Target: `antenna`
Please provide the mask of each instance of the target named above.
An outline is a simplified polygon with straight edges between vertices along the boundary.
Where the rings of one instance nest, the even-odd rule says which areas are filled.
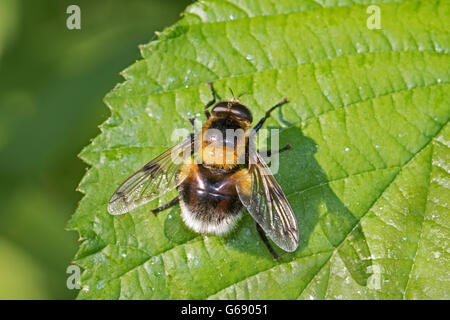
[[[242,92],[241,94],[239,94],[238,98],[240,98],[244,95],[248,94],[249,92],[250,91],[246,91]]]
[[[235,97],[234,93],[231,88],[231,87],[228,87],[228,88],[230,91],[234,100]]]

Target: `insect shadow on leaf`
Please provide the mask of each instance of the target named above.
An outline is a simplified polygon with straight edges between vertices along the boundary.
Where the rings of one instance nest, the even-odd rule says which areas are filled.
[[[280,163],[276,177],[283,189],[295,213],[299,226],[299,246],[295,253],[282,254],[280,262],[292,260],[297,256],[301,256],[302,252],[307,246],[313,232],[319,228],[332,246],[337,249],[337,253],[344,263],[352,277],[358,284],[365,286],[369,277],[372,263],[371,254],[361,227],[354,227],[359,223],[359,219],[348,209],[331,188],[329,179],[315,157],[318,146],[314,140],[304,135],[299,127],[295,126],[280,130],[280,145],[290,144],[292,149],[281,154],[279,159]],[[259,237],[251,217],[246,215],[241,222],[241,226],[226,238],[227,244],[253,255],[267,254],[267,250]],[[275,245],[275,251],[281,252]]]

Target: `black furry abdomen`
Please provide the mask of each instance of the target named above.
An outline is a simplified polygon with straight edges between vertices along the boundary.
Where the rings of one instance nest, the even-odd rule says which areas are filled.
[[[237,194],[236,189],[236,184],[233,180],[233,175],[236,171],[225,172],[218,174],[201,165],[190,164],[189,174],[185,180],[179,185],[178,189],[180,197],[180,204],[182,212],[182,218],[188,227],[199,233],[222,234],[229,232],[240,217],[240,213],[243,207]]]

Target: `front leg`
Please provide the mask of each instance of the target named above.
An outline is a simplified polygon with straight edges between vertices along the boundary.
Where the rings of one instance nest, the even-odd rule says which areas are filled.
[[[188,119],[191,125],[194,132],[195,132],[195,117],[192,117]]]
[[[288,103],[288,100],[285,98],[283,98],[283,100],[268,110],[265,115],[256,125],[252,130],[253,130],[256,132],[261,128],[264,123],[270,116],[272,111],[281,106],[284,104]]]
[[[215,90],[214,90],[212,82],[208,82],[207,85],[209,86],[212,97],[212,100],[211,100],[205,105],[204,112],[207,119],[209,119],[211,115],[208,109],[211,106],[216,102],[216,97]]]

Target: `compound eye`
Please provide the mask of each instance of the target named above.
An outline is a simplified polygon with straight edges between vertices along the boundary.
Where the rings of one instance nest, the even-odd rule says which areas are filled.
[[[232,113],[241,118],[243,118],[249,121],[250,122],[252,122],[252,115],[250,111],[246,106],[240,104],[236,104],[232,106],[231,111]]]
[[[219,103],[213,107],[212,112],[213,113],[219,113],[228,112],[228,103],[226,102],[221,102]]]

